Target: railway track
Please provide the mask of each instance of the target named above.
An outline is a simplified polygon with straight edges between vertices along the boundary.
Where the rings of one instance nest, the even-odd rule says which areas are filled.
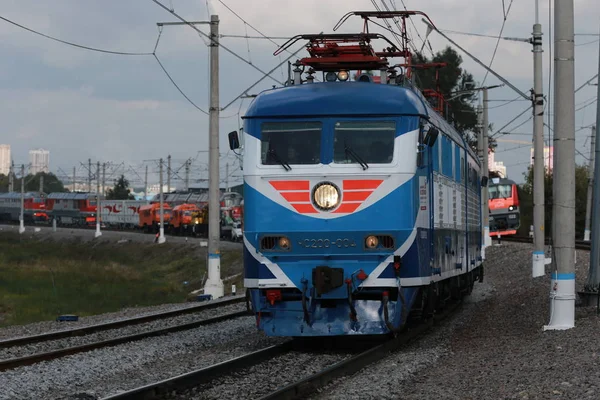
[[[335,379],[352,374],[375,362],[379,361],[417,338],[457,310],[462,302],[458,302],[448,306],[446,310],[425,322],[406,329],[393,338],[334,364],[316,373],[292,383],[262,397],[260,399],[292,399],[307,395],[326,385]],[[293,351],[298,347],[295,340],[289,340],[283,343],[263,349],[207,367],[103,398],[102,400],[139,400],[170,398],[186,395],[186,391],[204,384],[210,384],[213,380],[240,370],[258,365]]]
[[[501,237],[500,241],[526,243],[533,243],[533,239],[529,237],[509,236]],[[590,242],[588,242],[581,240],[575,240],[575,248],[578,250],[591,250],[591,246]],[[545,238],[545,245],[550,245],[551,243],[549,238]],[[492,243],[498,243],[498,239],[495,237],[492,238]]]
[[[245,295],[239,295],[211,301],[192,307],[152,314],[99,324],[72,329],[50,332],[38,335],[26,336],[2,340],[0,340],[0,348],[4,348],[60,339],[71,337],[88,335],[92,333],[145,323],[153,321],[202,311],[246,301]]]
[[[247,311],[240,311],[183,324],[176,325],[168,327],[114,338],[66,348],[10,359],[0,360],[0,372],[19,367],[34,364],[43,361],[47,361],[66,356],[101,348],[113,346],[124,343],[140,340],[151,337],[166,335],[167,334],[192,329],[202,326],[216,323],[249,315]]]

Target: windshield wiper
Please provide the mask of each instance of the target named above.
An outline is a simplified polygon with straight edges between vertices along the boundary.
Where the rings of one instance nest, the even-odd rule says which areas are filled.
[[[360,164],[364,171],[368,168],[368,164],[350,147],[346,145],[345,148],[346,157],[348,154]]]
[[[290,171],[292,169],[287,162],[283,161],[277,154],[274,149],[270,149],[268,153],[270,156],[282,166],[283,166],[286,171]]]

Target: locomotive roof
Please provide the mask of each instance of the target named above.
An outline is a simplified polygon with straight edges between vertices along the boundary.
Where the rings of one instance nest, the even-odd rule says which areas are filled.
[[[502,185],[511,185],[516,184],[513,180],[506,178],[490,178],[489,185],[487,186]]]
[[[5,193],[0,193],[0,198],[5,199],[20,199],[21,197],[21,193],[19,192],[9,192]],[[30,198],[32,197],[39,198],[43,197],[43,193],[39,192],[25,192],[24,194],[24,198]]]
[[[48,195],[48,199],[53,199],[78,200],[86,200],[90,198],[96,198],[96,194],[92,193],[66,193],[59,192],[55,193],[51,193]],[[102,198],[103,200],[103,196],[99,196]]]
[[[297,85],[263,91],[254,100],[243,118],[316,116],[349,115],[375,116],[380,115],[427,115],[426,107],[414,91],[403,87],[363,82],[327,82]]]

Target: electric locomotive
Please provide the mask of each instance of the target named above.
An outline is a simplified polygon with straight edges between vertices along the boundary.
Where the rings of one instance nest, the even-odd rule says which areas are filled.
[[[243,144],[235,131],[229,134],[230,148],[243,150],[244,194],[244,284],[248,289],[258,329],[271,336],[319,336],[385,334],[398,331],[405,325],[409,315],[427,317],[452,297],[458,298],[471,292],[475,280],[483,278],[481,209],[480,205],[482,181],[479,160],[460,134],[440,114],[444,109],[439,92],[428,98],[411,85],[410,53],[407,42],[401,50],[387,40],[384,51],[375,51],[370,42],[386,37],[366,31],[359,34],[300,35],[289,41],[279,52],[298,40],[308,40],[307,48],[310,56],[295,63],[294,76],[285,87],[264,91],[256,97],[244,117]],[[419,12],[357,12],[346,15],[358,15],[367,21],[371,18],[406,18]],[[352,81],[351,71],[380,70],[380,83],[374,83],[372,76],[358,72]],[[405,61],[400,72],[387,59],[402,57]],[[313,74],[322,72],[323,82],[317,82]]]
[[[504,178],[491,178],[488,188],[489,203],[489,216],[490,236],[500,236],[515,235],[520,227],[520,217],[518,191],[517,185],[514,181]]]

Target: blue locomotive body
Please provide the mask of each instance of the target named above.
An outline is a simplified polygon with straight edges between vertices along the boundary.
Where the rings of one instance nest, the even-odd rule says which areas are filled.
[[[460,134],[435,111],[421,94],[410,87],[362,82],[327,82],[298,85],[264,91],[256,97],[244,117],[244,284],[249,290],[258,328],[271,336],[325,336],[361,334],[386,334],[405,325],[409,313],[426,315],[452,295],[469,293],[475,279],[482,277],[482,233],[481,229],[479,161]]]

